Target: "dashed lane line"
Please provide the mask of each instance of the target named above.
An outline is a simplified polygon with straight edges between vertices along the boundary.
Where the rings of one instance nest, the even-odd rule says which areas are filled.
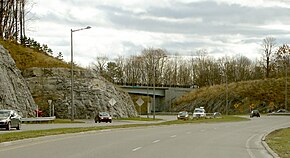
[[[134,152],[141,149],[143,147],[138,147],[136,148],[135,148],[131,151]]]
[[[160,140],[156,140],[151,143],[156,143],[160,142]]]

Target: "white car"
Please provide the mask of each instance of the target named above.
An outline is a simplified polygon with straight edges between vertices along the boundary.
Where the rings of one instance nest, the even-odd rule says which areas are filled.
[[[195,108],[194,112],[193,113],[193,118],[207,117],[206,116],[205,109],[202,107],[198,108]]]

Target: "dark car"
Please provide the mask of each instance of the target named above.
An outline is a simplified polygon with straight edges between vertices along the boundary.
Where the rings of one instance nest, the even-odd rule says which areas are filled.
[[[21,126],[21,116],[17,114],[17,112],[13,110],[0,110],[0,128],[6,128],[6,130],[10,130],[12,128],[17,128],[15,129],[20,130]]]
[[[260,117],[260,114],[258,110],[252,110],[250,116],[251,118],[255,116],[258,117]]]
[[[189,119],[189,115],[188,112],[184,111],[182,111],[178,113],[177,118],[179,120],[188,120]]]
[[[112,123],[112,117],[110,116],[111,115],[106,112],[99,112],[97,116],[95,118],[95,123],[100,122],[98,123],[103,122],[107,122],[105,123],[109,122]]]

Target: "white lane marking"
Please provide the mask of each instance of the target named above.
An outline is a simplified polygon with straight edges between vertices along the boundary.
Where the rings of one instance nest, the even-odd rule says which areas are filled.
[[[136,147],[138,148],[134,148],[132,151],[134,152],[142,148],[143,147]]]
[[[160,142],[160,140],[156,140],[151,143],[156,143]]]
[[[257,135],[253,135],[248,139],[247,139],[246,143],[246,147],[247,151],[251,158],[255,158],[255,157],[250,148],[250,141],[256,136],[258,135],[256,134]]]
[[[171,135],[173,136],[169,136],[172,138],[177,137],[177,135]]]
[[[186,132],[186,134],[191,134],[191,132]]]

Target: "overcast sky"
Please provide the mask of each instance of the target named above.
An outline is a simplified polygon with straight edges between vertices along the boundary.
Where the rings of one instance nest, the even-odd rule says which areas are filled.
[[[145,48],[160,48],[165,49],[173,54],[193,55],[198,49],[205,49],[213,56],[233,56],[241,54],[251,58],[256,58],[260,56],[262,39],[268,36],[274,37],[279,45],[290,42],[290,0],[52,0],[48,1],[42,0],[34,0],[35,3],[30,13],[34,20],[28,22],[28,29],[27,36],[33,38],[41,44],[48,44],[48,47],[52,49],[55,56],[58,52],[62,52],[66,61],[70,61],[70,30],[91,26],[91,29],[79,31],[73,33],[74,49],[74,58],[77,64],[84,66],[88,66],[97,56],[105,56],[111,58],[120,56],[138,55]]]

